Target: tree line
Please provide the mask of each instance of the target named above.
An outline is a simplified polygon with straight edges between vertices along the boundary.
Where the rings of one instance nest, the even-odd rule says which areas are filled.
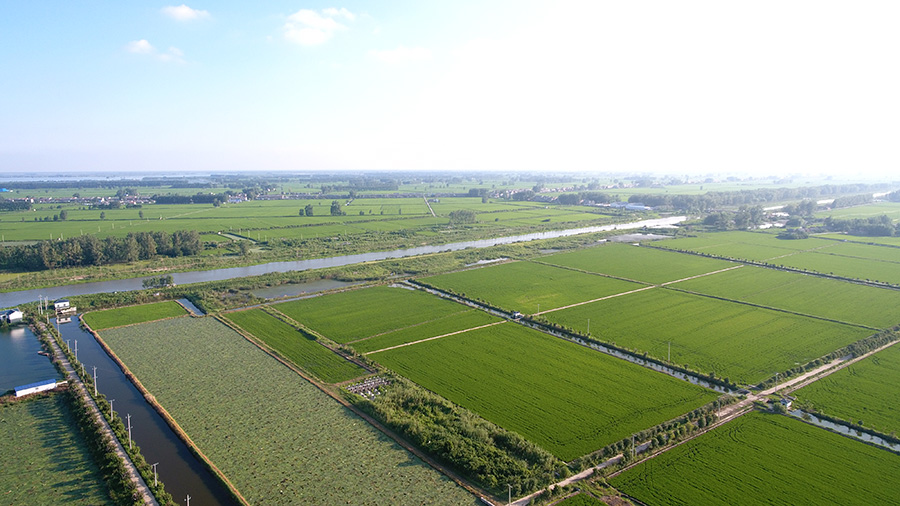
[[[170,233],[160,231],[131,233],[124,237],[108,237],[102,240],[93,235],[84,235],[56,241],[45,240],[31,245],[20,245],[0,248],[0,269],[34,271],[64,267],[97,266],[151,259],[157,256],[175,257],[196,255],[202,251],[202,243],[197,232],[193,230]]]
[[[758,204],[795,200],[824,198],[853,193],[871,193],[885,190],[887,185],[845,184],[843,185],[827,185],[812,187],[744,190],[729,192],[710,192],[700,195],[640,194],[633,194],[628,200],[633,203],[642,203],[647,206],[668,208],[676,210],[691,211],[703,211],[725,207],[745,205],[751,206]],[[847,200],[843,205],[857,201],[865,201],[863,197],[856,196],[851,200]]]

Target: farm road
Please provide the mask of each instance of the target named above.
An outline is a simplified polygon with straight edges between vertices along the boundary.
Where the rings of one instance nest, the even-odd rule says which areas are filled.
[[[506,320],[496,322],[467,329],[457,331],[441,335],[423,339],[386,348],[365,353],[366,356],[385,351],[387,351],[424,342],[438,339],[471,331],[483,328],[485,328],[501,324],[506,323]]]

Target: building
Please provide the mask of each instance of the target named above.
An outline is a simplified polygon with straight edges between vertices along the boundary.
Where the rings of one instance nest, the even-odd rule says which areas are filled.
[[[17,398],[23,396],[53,389],[57,386],[56,380],[51,379],[15,387],[15,395]]]
[[[54,302],[54,307],[56,311],[65,311],[69,309],[70,308],[70,304],[68,300],[64,299],[60,299]]]
[[[24,313],[17,308],[6,310],[0,312],[0,323],[6,323],[10,325],[20,323],[24,317]]]

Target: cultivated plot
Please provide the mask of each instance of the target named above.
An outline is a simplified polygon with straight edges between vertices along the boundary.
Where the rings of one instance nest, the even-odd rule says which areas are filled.
[[[900,345],[895,345],[796,391],[793,395],[810,404],[817,411],[872,428],[884,433],[900,432],[900,407],[896,402],[900,395]]]
[[[533,262],[511,262],[502,264],[424,278],[421,280],[431,285],[470,297],[480,299],[507,310],[528,313],[547,310],[638,289],[645,285]]]
[[[886,328],[900,323],[900,292],[819,277],[751,266],[739,268],[673,284],[672,287],[802,313],[857,324]]]
[[[874,333],[867,329],[675,291],[662,288],[648,290],[545,314],[549,320],[586,333],[589,324],[591,334],[601,340],[651,355],[659,360],[667,360],[671,349],[671,361],[707,373],[712,373],[740,384],[754,384],[775,374],[808,362]]]
[[[542,258],[542,262],[562,266],[650,283],[657,284],[709,273],[735,266],[732,262],[673,252],[663,251],[650,248],[615,243],[571,252],[557,254]]]
[[[277,304],[272,306],[286,315],[338,343],[345,343],[411,327],[469,311],[469,307],[443,299],[418,290],[396,287],[377,286]]]
[[[684,238],[655,242],[654,245],[664,248],[692,251],[718,256],[759,261],[766,261],[792,254],[798,251],[808,250],[828,245],[814,239],[786,240],[778,239],[775,234],[752,232],[722,232],[702,235],[697,237]]]
[[[471,309],[461,313],[456,313],[416,325],[378,335],[358,341],[348,343],[361,354],[417,341],[477,327],[501,321],[502,319],[477,309]]]
[[[751,413],[668,451],[610,480],[613,486],[647,504],[658,506],[700,504],[783,505],[806,504],[895,504],[900,494],[900,485],[896,480],[874,478],[900,476],[900,459],[893,453],[864,444],[784,416]]]
[[[490,327],[383,352],[372,356],[379,362],[425,387],[507,429],[518,433],[564,460],[570,460],[627,437],[636,432],[681,415],[714,399],[716,394],[702,388],[557,338],[511,323],[505,323]]]
[[[776,264],[855,279],[873,280],[896,284],[900,284],[900,249],[876,246],[846,243],[829,244],[828,248],[815,251],[806,252],[772,261]]]
[[[475,504],[472,496],[390,440],[361,419],[219,321],[212,318],[181,318],[108,330],[102,336],[215,465],[219,467],[251,504],[362,504],[366,505]]]
[[[84,313],[83,319],[94,331],[125,325],[140,323],[174,317],[184,316],[188,314],[184,307],[174,301],[162,301],[164,302],[153,303]]]

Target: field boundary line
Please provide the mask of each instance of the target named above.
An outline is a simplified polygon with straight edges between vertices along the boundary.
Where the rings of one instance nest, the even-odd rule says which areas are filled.
[[[432,216],[436,218],[436,214],[435,214],[426,197],[423,194],[423,197],[422,197],[428,209]]]
[[[658,286],[664,287],[668,285],[676,283],[699,278],[720,273],[741,268],[744,267],[744,264],[740,264],[734,266],[710,272],[692,276],[659,284]]]
[[[795,378],[793,383],[784,388],[784,393],[789,394],[810,384],[869,357],[900,342],[900,340],[895,340],[879,347],[864,354],[842,362],[829,369],[824,370],[810,377]],[[831,365],[835,365],[833,361]]]
[[[458,316],[464,313],[470,312],[474,310],[473,308],[469,309],[465,309],[461,311],[449,314],[436,318],[411,325],[394,329],[351,341],[347,342],[343,344],[352,344],[364,341],[377,337],[395,332],[415,328],[430,323],[454,316]]]
[[[651,289],[658,288],[658,285],[649,285],[641,288],[616,294],[610,295],[595,299],[572,304],[569,305],[551,309],[537,313],[533,313],[533,315],[540,315],[579,306],[609,299],[626,295],[632,294]]]
[[[479,326],[461,330],[437,336],[427,338],[416,341],[393,346],[365,353],[362,355],[367,356],[377,353],[417,344],[424,342],[438,339],[471,331],[489,327],[505,323],[508,321],[506,320],[503,320]]]
[[[653,285],[653,283],[646,282],[609,274],[585,270],[569,266],[554,264],[536,259],[525,259],[524,261],[546,266],[558,268],[572,271],[584,274],[593,275],[613,279],[630,282],[643,285]]]
[[[815,252],[818,250],[830,247],[835,246],[835,244],[829,244],[825,245],[819,246],[813,248],[802,250],[795,250],[790,253],[769,258],[768,258],[763,261],[775,260],[777,259],[789,257],[794,255],[799,254],[810,252]]]

